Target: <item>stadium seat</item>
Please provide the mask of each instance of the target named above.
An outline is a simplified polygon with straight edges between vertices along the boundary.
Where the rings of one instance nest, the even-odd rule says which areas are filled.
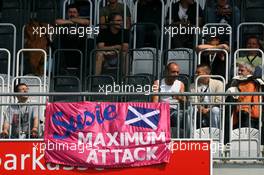
[[[15,55],[17,42],[15,41],[14,41],[16,37],[16,34],[14,30],[16,30],[16,28],[13,28],[14,26],[7,24],[1,24],[0,22],[0,48],[4,48],[8,50],[11,54],[11,74],[13,74],[14,70],[13,66],[14,60],[13,62]],[[1,52],[0,55],[0,60],[4,61],[5,63],[6,53]],[[8,68],[4,66],[6,65],[1,65],[1,72],[5,72],[6,68]]]
[[[94,20],[95,18],[95,25],[98,25],[99,23],[100,16],[100,12],[101,8],[106,6],[107,5],[107,1],[103,0],[97,0],[95,3],[95,8],[96,14]],[[128,6],[129,5],[133,4],[133,2],[127,3],[128,0],[118,0],[119,3],[123,3],[123,4],[129,7],[128,9],[130,9],[131,6]],[[123,16],[125,16],[125,9],[124,12]],[[126,25],[126,18],[124,22]],[[132,14],[131,16],[132,19]],[[131,14],[133,13],[129,13]],[[126,26],[125,24],[124,26]]]
[[[157,50],[154,48],[141,48],[139,49],[135,49],[130,52],[130,56],[133,55],[132,62],[132,67],[128,70],[131,70],[131,75],[142,74],[148,74],[153,75],[157,77],[161,71],[160,70],[161,67],[160,52],[157,53]]]
[[[91,96],[87,97],[86,96],[86,100],[93,101],[105,101],[103,102],[110,101],[114,102],[118,100],[117,96],[110,96],[106,94],[114,91],[114,85],[118,85],[115,81],[114,77],[113,77],[109,75],[100,75],[96,76],[94,75],[90,75],[92,76],[87,76],[85,79],[85,91],[88,92],[96,92],[105,93],[106,95]]]
[[[53,23],[58,17],[59,10],[58,6],[57,1],[51,0],[44,0],[46,1],[40,0],[33,0],[32,5],[33,3],[33,10],[34,14],[33,16],[39,21],[47,23]]]
[[[75,76],[79,78],[82,83],[83,67],[83,54],[81,50],[77,49],[56,49],[53,54],[53,70],[52,72],[54,76]]]
[[[219,50],[219,49],[207,49],[200,51],[198,54],[197,64],[201,64],[203,59],[202,58],[203,54],[207,52],[209,57],[210,63],[209,63],[212,68],[212,74],[215,75],[223,76],[226,83],[228,83],[230,75],[231,75],[232,68],[232,64],[231,56],[227,51],[223,49]],[[219,52],[223,52],[224,56],[224,64],[218,65],[214,65],[215,61],[215,58]],[[222,69],[217,71],[217,73],[213,74],[214,70],[214,68],[218,68],[216,67],[221,66]],[[214,78],[218,79],[217,77]],[[222,70],[223,69],[225,70]],[[220,79],[221,81],[221,78]]]
[[[210,143],[216,145],[212,147],[211,146],[213,155],[214,158],[219,157],[221,157],[223,155],[223,151],[225,151],[218,148],[221,148],[220,144],[223,144],[220,138],[224,136],[223,135],[221,136],[221,130],[217,128],[211,128],[211,131],[209,127],[205,127],[207,128],[202,128],[195,130],[195,133],[194,138],[198,139],[199,138],[208,139],[212,139],[212,143]]]
[[[5,52],[1,52],[0,50],[0,74],[6,74],[7,76],[7,70],[8,72],[7,68],[8,70],[8,60],[6,59],[7,57],[7,53]]]
[[[5,49],[0,49],[0,72],[1,84],[0,82],[1,87],[0,88],[3,87],[2,91],[0,92],[10,92],[10,83],[12,78],[11,73],[11,67],[12,69],[11,60],[11,53],[8,54],[9,51]],[[10,99],[10,97],[8,96],[2,96],[1,98],[3,103],[8,103]]]
[[[231,147],[230,153],[230,157],[253,157],[255,158],[260,156],[260,145],[259,134],[260,134],[259,130],[252,128],[241,128],[239,133],[239,129],[236,129],[232,131],[231,136],[230,149]]]
[[[264,1],[260,0],[243,0],[242,3],[242,12],[241,16],[243,21],[248,22],[264,22],[264,16],[258,14],[262,14],[264,10]]]
[[[237,33],[236,31],[238,37],[237,42],[238,40],[236,49],[242,48],[246,48],[245,44],[243,43],[246,43],[246,39],[250,36],[257,36],[260,40],[264,40],[264,23],[254,22],[242,22],[237,29]]]
[[[76,5],[79,6],[80,12],[79,12],[81,17],[86,18],[90,18],[90,21],[92,18],[92,24],[94,20],[93,21],[94,17],[93,18],[94,14],[94,10],[93,12],[94,8],[95,10],[94,1],[90,0],[85,0],[87,1],[78,1],[77,0]]]
[[[0,20],[1,23],[13,23],[19,30],[24,20],[23,15],[24,17],[23,11],[22,0],[2,0],[2,9],[0,9],[1,13]]]
[[[74,76],[55,76],[54,75],[51,88],[52,87],[50,91],[53,92],[81,92],[82,86],[81,88],[81,83],[79,78]],[[70,102],[74,102],[81,101],[82,98],[77,96],[54,96],[52,100],[51,101],[61,102],[65,101]]]
[[[175,62],[180,65],[180,74],[188,75],[189,77],[193,77],[194,73],[194,67],[193,54],[193,50],[188,48],[178,48],[176,49],[168,50],[167,53],[168,53],[167,64],[171,62]]]
[[[126,89],[126,92],[141,92],[147,94],[151,92],[152,90],[152,83],[151,79],[148,75],[140,74],[138,75],[124,76],[122,81],[121,81],[123,86],[127,86],[129,87],[124,89]],[[132,96],[125,96],[124,99],[125,102],[132,102],[130,101],[139,102],[147,102],[151,101],[150,96],[144,95],[134,95]],[[141,89],[142,87],[142,91]],[[134,90],[131,90],[132,89]]]

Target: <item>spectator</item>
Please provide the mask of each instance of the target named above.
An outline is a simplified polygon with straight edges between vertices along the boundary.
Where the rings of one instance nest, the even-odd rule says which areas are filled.
[[[32,20],[27,24],[25,26],[25,48],[34,49],[42,49],[47,52],[48,52],[49,47],[52,45],[51,42],[49,35],[47,34],[43,36],[37,35],[35,35],[33,30],[37,28],[43,28],[45,27],[47,29],[48,24],[39,22],[39,21]],[[25,52],[27,59],[25,59],[24,68],[25,74],[32,74],[38,76],[43,76],[44,70],[44,53],[35,51]]]
[[[212,70],[212,75],[220,75],[224,77],[225,77],[226,67],[226,60],[224,52],[217,52],[209,51],[202,54],[201,59],[201,63],[204,64],[210,65],[210,66]],[[202,44],[197,46],[196,49],[197,53],[198,53],[203,50],[208,49],[224,49],[229,52],[229,48],[228,44],[222,42],[221,44],[220,39],[220,38],[216,36],[217,37],[211,37],[208,43],[206,44]]]
[[[180,71],[180,67],[177,63],[173,62],[171,62],[167,65],[166,72],[166,77],[161,80],[161,84],[159,86],[159,80],[156,80],[154,83],[155,86],[160,87],[161,92],[176,92],[174,93],[180,92],[184,92],[185,86],[184,88],[184,84],[181,81],[177,80],[177,76],[179,76]],[[177,108],[175,104],[174,106],[173,104],[184,101],[185,98],[182,96],[161,96],[160,99],[160,101],[167,102],[172,102],[171,108],[173,108],[173,109]],[[159,101],[159,97],[157,96],[153,96],[153,102],[157,102]]]
[[[68,4],[67,16],[68,14],[68,19],[56,19],[55,24],[59,25],[70,24],[88,25],[90,24],[90,20],[89,19],[81,18],[79,14],[79,7],[75,4],[70,4],[69,6]]]
[[[178,30],[180,26],[185,27],[189,27],[196,26],[196,2],[193,1],[195,0],[180,0],[172,5],[172,25],[178,27]],[[193,35],[188,34],[182,35],[184,34],[179,34],[172,38],[172,48],[186,47],[187,48],[193,48]],[[203,12],[200,6],[199,7],[199,19],[198,26],[201,26],[202,22],[203,14]]]
[[[146,47],[156,47],[157,45],[157,40],[161,39],[156,36],[160,36],[161,22],[162,5],[160,0],[139,0],[138,4],[137,17],[137,23],[152,23],[150,24],[139,24],[136,26],[137,34],[137,48]],[[153,25],[156,24],[157,28]]]
[[[196,97],[194,97],[190,100],[193,102],[204,103],[206,104],[205,105],[199,105],[196,107],[198,108],[197,115],[197,126],[198,128],[203,127],[210,127],[208,126],[219,128],[220,116],[220,109],[219,105],[206,105],[207,104],[214,103],[221,103],[223,99],[219,96],[209,96],[203,95],[205,96],[198,96],[197,99],[192,99]],[[204,93],[219,93],[224,92],[224,85],[221,81],[210,78],[211,70],[209,66],[205,64],[201,64],[197,66],[196,72],[196,76],[200,76],[202,75],[207,77],[203,77],[199,78],[198,82],[197,89],[195,88],[195,84],[191,84],[190,88],[191,92]],[[200,123],[200,119],[201,121],[203,123]],[[210,123],[210,119],[211,121],[211,126]]]
[[[263,81],[259,79],[257,79],[252,75],[254,71],[254,69],[252,65],[246,62],[241,62],[238,66],[238,76],[234,77],[231,82],[231,87],[226,91],[231,92],[259,92],[260,90],[260,85],[263,85]],[[251,127],[254,128],[258,128],[259,119],[260,113],[260,106],[258,105],[247,105],[241,104],[243,105],[237,105],[234,110],[233,124],[234,128],[238,128],[239,124],[238,120],[238,116],[241,115],[241,127],[249,127],[249,117],[251,120]],[[243,103],[260,103],[260,96],[248,95],[250,96],[241,96],[243,95],[234,97],[236,102],[237,101]]]
[[[250,64],[254,67],[255,71],[254,71],[253,75],[257,77],[262,77],[262,60],[261,53],[257,51],[249,51],[246,56],[240,57],[236,59],[237,64],[240,64],[245,62]],[[263,50],[263,49],[258,38],[254,36],[250,36],[247,40],[246,44],[246,48],[251,49],[258,49]]]
[[[38,136],[38,132],[39,120],[37,107],[33,106],[25,105],[21,104],[21,105],[18,103],[29,103],[30,101],[28,96],[17,96],[18,104],[9,106],[4,113],[4,118],[3,131],[1,135],[4,137],[6,137],[10,135],[11,138],[18,138],[22,139],[31,137],[32,138],[36,137]],[[24,93],[28,93],[28,89],[29,89],[27,85],[23,83],[19,83],[21,84],[16,85],[14,90],[15,92]],[[8,132],[11,131],[11,133]],[[28,128],[31,127],[30,129]]]
[[[103,29],[99,34],[97,40],[97,48],[100,49],[119,50],[122,54],[123,58],[125,58],[125,56],[128,51],[129,34],[128,30],[124,29],[122,29],[123,19],[122,15],[118,13],[114,13],[109,16],[110,23],[110,27],[106,29]],[[103,52],[98,52],[96,56],[96,75],[100,75],[102,72],[102,66],[105,66],[103,63],[106,63],[106,66],[110,67],[112,66],[116,66],[117,64],[117,57],[116,52],[112,51],[107,51]],[[124,65],[122,66],[125,72],[127,68],[126,64],[127,66],[126,60],[123,60]]]
[[[99,13],[100,18],[100,22],[101,26],[99,27],[104,28],[108,27],[102,24],[109,24],[110,20],[110,15],[113,13],[117,13],[121,14],[124,19],[124,4],[118,2],[118,0],[108,0],[108,4],[107,6],[100,9],[100,15]],[[126,7],[126,28],[129,29],[130,29],[131,23],[131,15],[128,7]]]
[[[161,93],[162,92],[167,92],[180,93],[185,91],[185,87],[183,83],[181,81],[177,80],[177,76],[179,76],[180,71],[180,67],[177,63],[173,62],[171,62],[167,65],[166,70],[166,77],[161,80],[161,82],[159,82],[159,80],[154,81],[154,86],[159,88]],[[172,137],[176,137],[178,132],[174,132],[174,128],[178,127],[177,126],[178,117],[182,117],[180,119],[180,126],[182,130],[183,128],[183,121],[182,114],[178,114],[179,105],[185,101],[185,97],[183,96],[161,96],[160,98],[157,96],[153,96],[152,102],[159,102],[159,100],[162,102],[166,102],[170,103],[170,110],[172,133]],[[182,136],[183,131],[180,135]]]

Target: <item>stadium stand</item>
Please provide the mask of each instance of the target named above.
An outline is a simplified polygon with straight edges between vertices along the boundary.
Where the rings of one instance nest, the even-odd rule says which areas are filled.
[[[128,102],[132,101],[143,102],[151,102],[151,96],[135,94],[130,96],[112,96],[106,95],[106,88],[103,92],[100,87],[119,85],[143,86],[152,85],[154,80],[165,78],[164,69],[169,62],[177,62],[181,67],[181,75],[177,78],[184,83],[186,92],[190,92],[190,83],[198,80],[194,69],[201,61],[201,53],[207,52],[213,55],[217,52],[225,52],[225,75],[220,78],[224,83],[224,91],[236,73],[236,60],[239,55],[238,52],[253,51],[245,48],[245,39],[249,36],[253,35],[258,37],[263,46],[264,32],[264,19],[263,15],[264,9],[264,0],[241,0],[241,4],[236,1],[230,1],[233,21],[229,23],[211,23],[207,15],[202,27],[223,26],[231,26],[233,34],[228,35],[229,52],[215,47],[195,53],[195,48],[200,44],[204,44],[207,36],[200,34],[195,34],[192,41],[194,47],[188,48],[177,48],[171,49],[171,42],[172,36],[165,36],[164,26],[171,25],[171,6],[177,0],[161,0],[160,24],[138,23],[138,6],[139,0],[130,0],[118,1],[124,3],[124,16],[128,15],[125,10],[130,10],[131,16],[129,50],[126,57],[129,61],[127,70],[123,71],[124,67],[118,61],[117,68],[113,75],[112,70],[103,70],[103,75],[96,75],[95,64],[96,53],[103,50],[97,49],[96,43],[97,35],[86,35],[71,42],[69,47],[63,47],[59,33],[52,36],[52,43],[47,51],[41,51],[45,54],[43,76],[24,75],[25,66],[23,52],[28,50],[24,48],[24,26],[29,22],[30,18],[35,18],[39,21],[54,25],[55,19],[61,18],[66,19],[66,8],[68,4],[75,2],[70,0],[59,1],[51,0],[1,0],[0,6],[0,94],[12,92],[17,82],[25,82],[33,92],[41,93],[80,92],[100,92],[105,94],[93,96],[54,96],[46,97],[36,96],[32,97],[34,104],[39,102],[39,115],[43,116],[40,120],[40,125],[44,120],[44,103],[49,102],[57,102],[90,101],[100,102],[104,101],[117,102]],[[197,116],[196,110],[198,105],[205,105],[214,106],[213,102],[203,102],[195,103],[189,100],[205,94],[197,92],[197,85],[195,95],[186,95],[187,100],[178,115],[180,121],[180,112],[184,119],[183,124],[178,123],[173,130],[175,138],[211,138],[215,143],[224,145],[224,149],[216,149],[213,158],[224,163],[234,160],[264,160],[264,149],[262,107],[259,116],[259,128],[243,127],[234,129],[233,123],[232,109],[239,104],[237,100],[229,102],[226,98],[231,96],[223,91],[222,100],[218,105],[220,113],[219,127],[206,126],[201,128],[196,126]],[[91,22],[89,26],[93,28],[99,26],[100,8],[106,6],[107,1],[99,0],[88,0],[79,4],[81,16],[88,17]],[[156,42],[152,45],[137,46],[138,41],[143,38],[138,37],[137,27],[141,25],[153,25],[156,32],[152,39]],[[197,8],[205,9],[205,14],[208,15],[208,7],[213,8],[216,2],[202,0],[197,2]],[[12,95],[8,96],[0,95],[0,104],[14,102]],[[3,112],[8,105],[0,106],[0,128],[2,132]],[[261,54],[262,79],[263,79],[264,57],[263,50],[256,48]],[[241,16],[239,20],[234,21],[236,10],[240,10]],[[121,26],[125,28],[127,22],[126,18]],[[199,17],[199,13],[194,16],[197,23]],[[257,95],[262,98],[263,94],[261,90]],[[256,105],[263,106],[261,99]],[[210,77],[219,78],[216,74]],[[224,138],[229,134],[228,141]],[[182,129],[185,134],[180,134]],[[76,62],[75,66],[71,61]],[[66,58],[70,62],[65,62]],[[40,129],[39,133],[44,132]]]

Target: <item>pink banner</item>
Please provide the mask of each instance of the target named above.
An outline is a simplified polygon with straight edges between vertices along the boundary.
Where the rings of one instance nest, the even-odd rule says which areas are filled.
[[[169,104],[165,103],[107,103],[85,102],[80,102],[76,103],[48,103],[46,109],[45,148],[45,158],[47,162],[72,166],[95,167],[109,168],[116,167],[126,167],[141,166],[168,162],[170,157],[170,151],[167,146],[170,141],[170,129]]]

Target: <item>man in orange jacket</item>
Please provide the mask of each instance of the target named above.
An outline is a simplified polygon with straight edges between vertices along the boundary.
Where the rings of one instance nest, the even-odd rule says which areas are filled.
[[[242,95],[237,97],[237,101],[240,103],[255,103],[257,104],[250,104],[252,105],[244,104],[240,104],[236,106],[234,113],[233,124],[234,128],[238,128],[239,127],[239,123],[241,123],[241,127],[245,127],[258,128],[260,112],[260,105],[258,104],[257,103],[260,103],[260,96],[252,95]],[[257,78],[256,80],[253,76],[254,69],[250,64],[246,63],[241,63],[243,64],[239,64],[238,71],[238,76],[234,77],[231,84],[232,87],[236,87],[239,92],[259,92],[260,90],[260,83]],[[249,121],[251,121],[251,124],[249,124]],[[241,115],[241,119],[239,119],[240,117]]]

